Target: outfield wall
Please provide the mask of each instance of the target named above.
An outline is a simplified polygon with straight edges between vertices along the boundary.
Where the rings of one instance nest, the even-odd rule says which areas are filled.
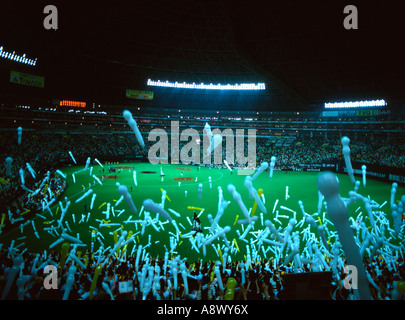
[[[366,164],[367,167],[366,172],[366,176],[374,179],[392,183],[394,182],[401,183],[405,183],[405,168],[395,168],[387,166],[372,164]],[[362,172],[361,167],[364,163],[357,162],[353,161],[352,166],[354,170],[354,175],[362,177]],[[340,172],[347,173],[347,169],[344,165],[344,161],[341,161],[343,165],[340,165]]]
[[[382,181],[391,183],[395,182],[400,183],[405,183],[405,168],[394,168],[392,167],[374,164],[366,164],[367,167],[366,172],[366,177]],[[334,172],[347,174],[347,171],[344,160],[336,162],[328,162],[308,164],[301,164],[295,169],[302,171],[324,171],[328,170]],[[353,161],[351,162],[354,172],[355,177],[362,178],[362,172],[361,168],[364,163]],[[293,170],[293,168],[289,166],[288,170]]]

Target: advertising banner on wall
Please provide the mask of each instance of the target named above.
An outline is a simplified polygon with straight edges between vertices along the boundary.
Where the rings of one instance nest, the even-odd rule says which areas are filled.
[[[152,100],[153,98],[153,91],[144,91],[138,90],[126,89],[126,97],[131,99],[144,100]]]
[[[354,110],[349,110],[345,109],[347,110],[338,110],[322,111],[320,115],[322,117],[349,117],[353,116],[360,117],[374,116],[387,115],[391,114],[391,111],[388,109],[376,109]]]
[[[379,180],[391,183],[396,182],[405,183],[405,168],[397,168],[386,166],[374,164],[367,164],[366,172],[366,176],[373,179]],[[354,174],[361,177],[362,173],[361,167],[363,163],[352,161],[352,165]],[[343,173],[347,173],[347,169],[342,161],[339,172]]]
[[[10,73],[10,82],[12,83],[29,86],[35,87],[44,88],[45,77],[34,75],[15,71],[11,70]]]

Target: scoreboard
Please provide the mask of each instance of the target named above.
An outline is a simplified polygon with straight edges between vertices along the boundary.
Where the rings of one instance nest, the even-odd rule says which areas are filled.
[[[59,102],[59,106],[73,107],[77,107],[84,108],[86,107],[86,102],[79,101],[67,100],[60,100]]]

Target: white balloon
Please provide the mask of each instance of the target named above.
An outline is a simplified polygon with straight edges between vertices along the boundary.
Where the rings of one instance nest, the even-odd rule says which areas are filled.
[[[348,174],[352,183],[355,183],[354,172],[351,164],[350,155],[350,148],[349,146],[350,140],[347,136],[343,136],[341,140],[342,146],[342,152],[344,156],[344,159]]]
[[[118,187],[118,191],[124,198],[124,199],[127,203],[130,208],[132,213],[136,214],[137,213],[137,209],[134,203],[133,202],[132,198],[128,191],[127,187],[124,185],[119,185]]]
[[[165,210],[158,204],[157,204],[150,199],[147,199],[143,201],[143,205],[146,211],[147,210],[152,211],[156,213],[158,213],[171,222],[173,220],[169,213]]]
[[[357,269],[358,281],[358,291],[361,299],[371,300],[371,295],[369,289],[363,261],[356,243],[351,229],[349,223],[348,209],[339,194],[339,182],[336,176],[330,172],[323,172],[318,176],[317,183],[318,190],[320,191],[325,198],[327,203],[327,212],[338,233],[339,239],[346,257],[348,264],[354,265]]]

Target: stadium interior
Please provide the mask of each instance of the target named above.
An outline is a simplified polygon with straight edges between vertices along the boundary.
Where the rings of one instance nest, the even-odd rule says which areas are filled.
[[[16,3],[0,4],[1,12],[8,16],[0,19],[0,215],[4,213],[1,231],[5,233],[17,227],[11,218],[20,219],[20,213],[32,208],[33,198],[27,198],[27,190],[22,188],[18,169],[29,163],[37,173],[36,179],[25,172],[26,187],[35,186],[48,173],[72,164],[68,150],[73,153],[78,163],[84,164],[89,156],[103,162],[132,163],[148,162],[147,151],[154,142],[147,139],[153,130],[160,129],[170,132],[173,121],[178,122],[180,131],[191,128],[201,133],[208,122],[213,130],[254,130],[257,143],[257,166],[276,155],[278,169],[293,171],[322,171],[326,169],[347,174],[341,142],[343,136],[350,137],[351,160],[355,168],[367,165],[370,178],[386,183],[389,191],[394,182],[402,187],[405,183],[405,62],[400,48],[404,24],[399,8],[375,1],[356,2],[360,23],[357,30],[345,30],[343,9],[347,4],[340,1],[270,1],[254,1],[235,3],[228,0],[184,1],[163,0],[151,1],[142,0],[116,4],[101,2],[56,2],[57,15],[56,28],[46,28],[44,8],[48,4],[42,1],[32,1],[22,6]],[[394,299],[394,281],[401,283],[399,299],[404,299],[404,256],[398,260],[400,271],[384,271],[382,277],[372,277],[384,290],[380,293],[372,286],[373,299]],[[74,289],[73,299],[88,299],[95,268],[93,265],[76,274],[76,281],[83,284]],[[0,292],[5,293],[7,277],[5,269],[13,267],[8,243],[1,248]],[[239,290],[242,300],[283,299],[282,294],[270,293],[263,286],[256,292]],[[192,89],[193,85],[200,84],[229,86],[243,84],[265,84],[261,90]],[[123,115],[123,110],[130,110],[145,141],[145,148],[141,148]],[[24,299],[62,299],[63,292],[53,297],[47,290],[39,289],[32,285]],[[144,300],[141,292],[120,293],[117,285],[113,291],[114,298]],[[282,292],[277,280],[279,275],[274,271],[264,274],[260,281],[274,283],[274,292]],[[99,280],[96,299],[108,299],[112,297]],[[384,101],[382,105],[355,107],[347,103],[358,101]],[[190,85],[186,87],[151,86],[149,80]],[[218,286],[205,299],[225,299],[226,290],[219,290]],[[177,299],[195,300],[197,295],[177,292]],[[52,191],[61,192],[67,185],[55,179]],[[63,273],[61,285],[66,284],[70,264],[60,268]],[[330,299],[330,291],[311,295],[312,299]],[[5,163],[8,156],[13,159],[13,173],[8,175]],[[337,299],[345,300],[353,298],[340,287]],[[17,286],[13,286],[7,299],[18,299]],[[110,268],[101,274],[112,281],[112,272]],[[305,299],[305,295],[295,294],[284,299]],[[17,128],[22,128],[22,144],[18,143]],[[34,60],[36,64],[22,63],[24,56]],[[315,278],[306,282],[321,280],[313,271],[307,273]],[[344,103],[340,107],[328,108],[332,103]],[[168,297],[162,293],[161,299],[175,299],[176,295]],[[151,293],[147,300],[160,300]],[[251,275],[251,281],[257,284],[257,276]],[[162,292],[167,284],[162,282]]]

